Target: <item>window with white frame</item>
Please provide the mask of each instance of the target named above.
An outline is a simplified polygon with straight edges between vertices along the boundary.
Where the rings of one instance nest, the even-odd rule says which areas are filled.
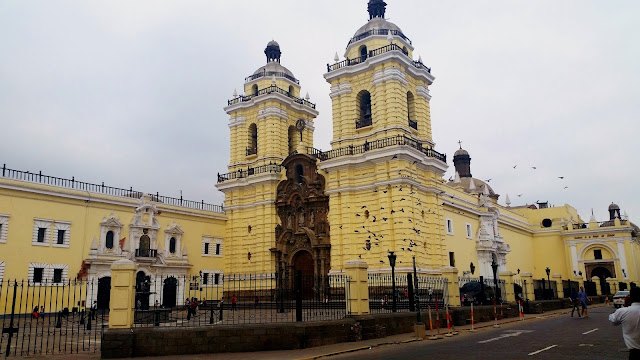
[[[202,275],[202,285],[207,287],[211,287],[222,286],[222,271],[220,270],[204,269],[202,271],[201,269]]]
[[[32,245],[43,246],[49,246],[51,237],[51,228],[52,222],[51,220],[35,219],[34,224],[33,234]]]
[[[214,239],[214,244],[213,253],[215,256],[222,257],[223,253],[223,239],[217,238]]]
[[[68,281],[68,264],[57,264],[35,263],[30,263],[28,276],[30,284],[51,285],[61,285]]]
[[[2,285],[3,277],[4,277],[5,263],[4,261],[0,261],[0,285]]]
[[[453,223],[452,219],[446,219],[446,233],[449,235],[453,235]]]
[[[70,232],[71,222],[62,222],[54,221],[54,238],[53,247],[69,247],[70,239]]]
[[[9,215],[4,215],[0,214],[0,243],[6,243],[8,230]]]
[[[101,231],[100,245],[100,249],[107,252],[116,252],[120,250],[118,240],[120,239],[120,235],[123,224],[111,213],[109,217],[104,217],[102,222],[100,223]]]
[[[466,237],[470,239],[472,238],[472,228],[471,224],[467,223],[466,224]]]
[[[212,256],[212,250],[211,246],[213,242],[213,237],[203,236],[202,241],[202,256]]]

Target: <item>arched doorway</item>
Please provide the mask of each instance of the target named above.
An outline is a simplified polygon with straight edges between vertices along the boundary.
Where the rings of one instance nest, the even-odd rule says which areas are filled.
[[[175,277],[170,277],[164,280],[163,289],[163,295],[162,299],[163,299],[162,305],[166,308],[171,308],[176,307],[177,303],[177,281]]]
[[[305,250],[303,250],[298,252],[295,256],[293,260],[294,274],[297,274],[299,270],[303,278],[301,278],[302,284],[302,295],[304,299],[308,299],[312,298],[314,292],[314,288],[316,280],[314,276],[314,263],[313,258],[310,252]]]
[[[101,310],[109,310],[110,300],[111,281],[111,277],[103,277],[98,280],[97,303],[97,308]]]
[[[601,266],[596,266],[591,272],[591,277],[598,276],[602,291],[603,294],[610,294],[609,284],[606,282],[606,278],[610,278],[613,277],[611,272],[610,270],[606,268]]]
[[[138,271],[136,275],[136,309],[147,310],[149,309],[150,287],[150,276],[148,276],[142,271]]]
[[[150,240],[149,236],[145,234],[140,237],[139,246],[138,256],[141,257],[149,257],[150,255]]]

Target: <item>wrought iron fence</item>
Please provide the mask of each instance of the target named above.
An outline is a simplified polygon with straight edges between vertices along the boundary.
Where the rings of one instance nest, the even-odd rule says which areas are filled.
[[[245,83],[250,82],[256,79],[264,77],[270,77],[274,76],[279,77],[283,77],[297,84],[299,84],[299,80],[298,80],[293,76],[289,74],[284,72],[269,71],[265,71],[251,75],[251,76],[245,78]]]
[[[222,275],[220,274],[202,274],[191,277],[161,277],[138,280],[136,295],[134,327],[163,326],[167,327],[236,324],[250,324],[343,319],[349,312],[346,301],[349,289],[348,277],[342,275],[308,276],[284,273]]]
[[[579,289],[579,283],[576,281],[567,280],[563,280],[562,282],[563,292],[563,298],[571,298],[572,291],[575,297],[576,296],[580,290]]]
[[[391,51],[398,51],[408,57],[408,51],[402,47],[396,44],[391,44],[375,49],[371,50],[366,54],[350,59],[348,58],[342,61],[336,63],[332,65],[327,64],[327,72],[331,72],[348,66],[352,66],[360,64],[364,62],[368,58],[374,57]],[[425,69],[429,73],[431,72],[431,68],[425,66],[422,62],[418,61],[414,61],[410,59],[410,61],[415,67],[421,69]]]
[[[398,36],[405,40],[410,44],[412,43],[402,32],[398,30],[378,29],[373,29],[353,37],[349,42],[348,45],[374,35],[388,35],[389,31],[393,35]]]
[[[528,301],[527,288],[527,287],[532,285],[526,282],[526,280],[519,279],[515,279],[514,282],[514,294],[516,301]]]
[[[253,168],[249,168],[245,170],[238,170],[230,173],[222,174],[218,173],[218,184],[229,180],[245,178],[249,176],[258,174],[267,173],[280,173],[283,168],[281,165],[274,164],[270,164]]]
[[[504,280],[497,280],[497,291],[496,288],[496,282],[491,278],[485,278],[481,276],[477,278],[467,277],[459,277],[460,294],[461,298],[461,303],[466,306],[472,303],[476,305],[487,304],[491,304],[494,300],[497,301],[502,302],[506,300],[506,285]]]
[[[586,292],[588,296],[597,296],[597,290],[596,283],[592,281],[588,280],[587,279],[584,283],[585,292]]]
[[[60,178],[42,174],[42,170],[37,173],[33,172],[16,170],[8,168],[3,163],[2,172],[2,177],[17,180],[30,182],[47,185],[108,195],[113,196],[140,199],[144,193],[133,189],[134,188],[126,189],[113,187],[102,184],[94,184],[75,180],[75,176],[70,179]],[[152,201],[158,202],[173,206],[177,206],[213,212],[224,213],[224,208],[220,205],[205,203],[204,200],[200,201],[186,200],[181,197],[177,198],[162,196],[157,191],[155,194],[149,193]]]
[[[412,274],[396,274],[394,283],[391,273],[370,273],[368,276],[369,298],[369,308],[371,313],[398,312],[411,312],[416,310],[416,299],[421,309],[425,309],[430,305],[435,308],[436,303],[441,307],[448,303],[447,290],[447,280],[444,278],[419,275],[417,283],[418,287],[416,292],[415,283]]]
[[[361,145],[352,145],[324,152],[320,152],[316,149],[307,147],[307,154],[315,156],[321,160],[326,160],[344,156],[361,154],[371,150],[381,149],[392,146],[408,146],[417,150],[429,157],[432,157],[446,163],[446,155],[440,153],[429,147],[424,147],[422,143],[404,135],[399,135],[385,138],[370,142],[366,142]]]
[[[255,97],[267,94],[277,93],[289,97],[293,101],[302,105],[306,105],[313,109],[317,108],[315,104],[305,99],[304,99],[293,96],[289,91],[281,88],[276,85],[271,85],[271,86],[261,89],[256,93],[249,95],[241,95],[228,101],[229,106],[244,102],[250,101]]]
[[[97,302],[87,303],[87,296],[98,291],[98,281],[70,281],[53,283],[48,281],[35,284],[27,280],[9,279],[0,282],[0,303],[2,327],[2,337],[0,337],[0,351],[5,356],[25,356],[82,353],[94,353],[99,351],[103,330],[108,324],[108,309],[97,309]]]
[[[535,300],[549,300],[558,298],[557,285],[557,281],[550,281],[546,279],[534,280],[533,280]]]

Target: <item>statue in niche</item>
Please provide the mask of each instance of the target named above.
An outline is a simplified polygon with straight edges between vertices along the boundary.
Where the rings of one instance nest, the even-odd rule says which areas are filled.
[[[298,229],[300,229],[305,226],[304,219],[304,210],[301,208],[299,208],[298,211]]]

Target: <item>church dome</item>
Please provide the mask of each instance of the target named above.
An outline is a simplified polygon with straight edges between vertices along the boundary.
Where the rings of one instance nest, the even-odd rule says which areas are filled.
[[[270,62],[265,65],[259,68],[253,73],[254,75],[259,74],[265,73],[278,72],[283,73],[292,77],[294,77],[293,73],[290,70],[283,66],[278,62]],[[277,74],[276,77],[278,76]]]
[[[455,152],[454,155],[455,156],[467,155],[468,157],[469,153],[467,151],[461,148]]]
[[[244,80],[248,82],[264,77],[268,77],[285,78],[299,85],[299,82],[290,70],[280,64],[281,52],[279,44],[274,40],[269,41],[264,51],[267,59],[267,64],[259,68],[250,76]]]
[[[390,31],[392,36],[397,36],[401,38],[411,47],[411,41],[403,34],[401,29],[396,25],[390,22],[384,18],[385,13],[386,3],[382,0],[370,0],[368,6],[368,10],[370,17],[369,21],[357,30],[352,38],[349,42],[348,47],[353,43],[375,35],[388,36]]]
[[[374,30],[389,30],[396,31],[402,33],[402,30],[396,25],[390,22],[385,19],[380,17],[377,17],[370,20],[364,25],[356,31],[353,38],[357,38],[370,32]]]
[[[620,210],[620,207],[616,204],[612,202],[612,203],[608,208],[608,210]]]
[[[455,183],[455,181],[450,181],[446,184],[453,187],[457,186],[461,186],[465,192],[470,193],[482,193],[484,189],[482,189],[486,186],[489,193],[489,197],[497,200],[500,195],[495,192],[490,185],[483,181],[479,179],[468,177],[460,177],[460,183]],[[474,185],[475,189],[470,188],[472,178]]]

